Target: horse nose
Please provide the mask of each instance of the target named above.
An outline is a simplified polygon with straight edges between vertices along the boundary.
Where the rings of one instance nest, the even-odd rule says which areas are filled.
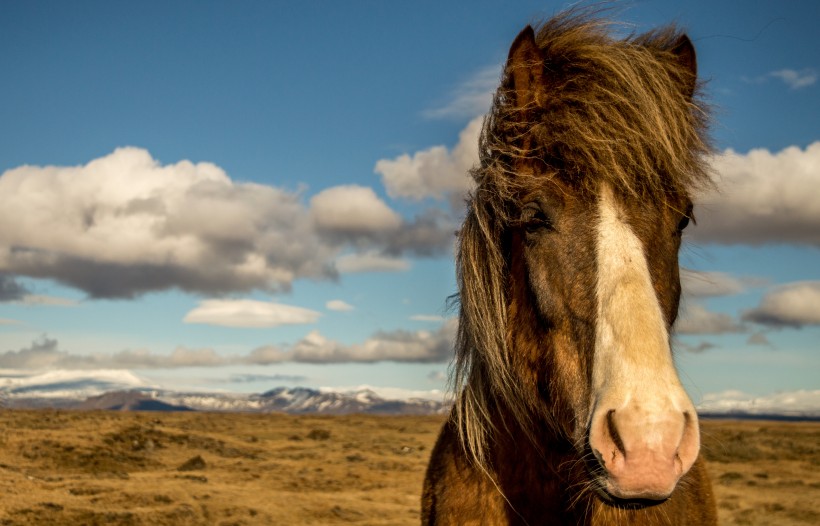
[[[671,495],[680,479],[693,465],[698,455],[699,447],[699,432],[695,412],[672,410],[648,413],[633,403],[619,409],[604,410],[594,415],[589,437],[589,445],[603,470],[603,476],[599,480],[608,494],[619,499],[633,499],[664,500]]]

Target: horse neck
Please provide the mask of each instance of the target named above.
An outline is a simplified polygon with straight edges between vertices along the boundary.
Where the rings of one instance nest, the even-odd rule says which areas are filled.
[[[563,524],[587,524],[587,515],[590,510],[591,495],[582,490],[585,479],[583,461],[569,441],[554,430],[545,422],[533,422],[533,430],[529,433],[524,431],[507,410],[498,403],[493,409],[498,423],[490,444],[491,475],[495,478],[499,488],[516,512],[512,515],[522,515],[526,520],[521,524],[541,524],[544,517],[554,517]]]

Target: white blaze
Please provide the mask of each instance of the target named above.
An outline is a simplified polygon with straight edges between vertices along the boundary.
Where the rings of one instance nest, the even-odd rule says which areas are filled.
[[[628,223],[609,186],[603,184],[600,194],[597,236],[597,317],[596,344],[593,365],[593,383],[592,410],[620,410],[630,405],[632,412],[648,425],[646,440],[650,444],[654,438],[651,431],[653,420],[672,410],[689,412],[691,404],[679,381],[670,352],[668,330],[651,279],[643,245]]]

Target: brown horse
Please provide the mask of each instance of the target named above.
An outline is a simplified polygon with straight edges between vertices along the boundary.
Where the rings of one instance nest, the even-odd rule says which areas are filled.
[[[678,255],[682,233],[692,217],[692,194],[711,181],[705,159],[709,151],[705,109],[699,98],[694,48],[687,36],[671,27],[617,41],[610,36],[606,23],[592,16],[570,11],[534,29],[527,26],[513,42],[504,74],[481,136],[481,164],[472,173],[478,185],[469,200],[457,258],[460,310],[454,381],[461,393],[431,455],[422,498],[424,524],[596,524],[716,524],[714,496],[699,454],[699,426],[696,412],[676,373],[669,341],[680,298]]]

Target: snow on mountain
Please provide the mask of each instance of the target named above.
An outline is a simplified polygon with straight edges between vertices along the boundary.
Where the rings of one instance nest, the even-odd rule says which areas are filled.
[[[279,387],[262,393],[252,394],[217,392],[183,392],[163,389],[126,370],[63,370],[43,372],[32,372],[0,370],[0,399],[6,407],[37,407],[90,408],[108,404],[114,398],[103,398],[82,404],[87,399],[114,392],[125,393],[135,401],[116,405],[126,408],[166,408],[164,404],[203,411],[222,411],[344,414],[353,413],[392,414],[445,414],[451,405],[441,391],[414,391],[398,388],[368,386],[364,385],[352,388],[324,387],[317,389],[302,387],[289,388]],[[737,391],[727,391],[705,395],[697,406],[699,413],[712,416],[751,417],[758,415],[765,417],[778,416],[798,418],[820,418],[820,390],[802,390],[757,396]]]

